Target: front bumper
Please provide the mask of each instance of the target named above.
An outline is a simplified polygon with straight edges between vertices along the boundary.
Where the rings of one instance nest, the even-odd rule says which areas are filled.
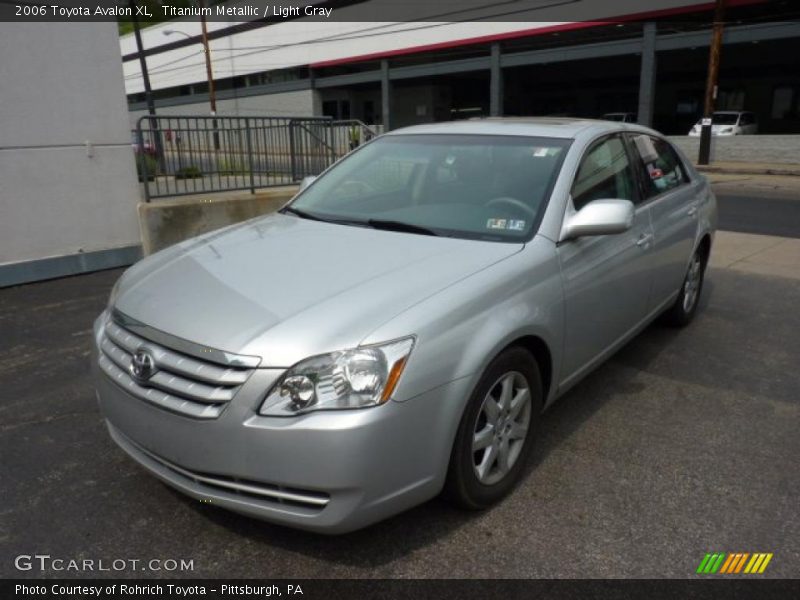
[[[738,134],[735,132],[718,132],[712,131],[712,137],[732,137]],[[688,135],[691,137],[701,137],[701,131],[696,131],[692,130]]]
[[[143,467],[173,487],[201,501],[269,521],[318,532],[342,533],[363,527],[423,502],[437,494],[442,488],[455,432],[471,383],[466,379],[455,381],[402,403],[391,401],[382,406],[358,410],[318,412],[291,418],[262,417],[256,414],[262,399],[283,370],[257,369],[217,419],[201,420],[170,412],[132,396],[100,370],[93,355],[92,364],[100,408],[114,441]]]

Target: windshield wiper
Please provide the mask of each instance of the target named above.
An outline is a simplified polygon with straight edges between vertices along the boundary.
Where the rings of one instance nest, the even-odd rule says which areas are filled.
[[[329,222],[329,220],[312,214],[305,211],[301,209],[296,208],[292,206],[286,206],[279,211],[280,213],[285,214],[287,213],[295,215],[301,218],[318,221],[325,222]]]
[[[291,206],[286,206],[278,212],[292,214],[301,218],[329,223],[363,226],[367,226],[376,229],[413,233],[434,236],[440,236],[434,231],[425,227],[399,221],[375,219],[369,219],[365,221],[353,219],[334,219],[322,217]]]
[[[370,219],[365,222],[366,224],[373,228],[377,229],[413,233],[434,236],[439,236],[440,234],[426,227],[399,221],[375,219]]]

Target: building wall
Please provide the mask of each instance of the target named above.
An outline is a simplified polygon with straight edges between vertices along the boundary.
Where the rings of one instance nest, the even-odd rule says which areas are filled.
[[[140,243],[137,214],[138,189],[127,117],[127,108],[119,59],[116,23],[101,23],[0,23],[0,187],[0,286],[48,276],[57,276],[90,269],[92,265],[114,266],[114,259],[130,261]]]
[[[348,7],[335,8],[336,18],[322,21],[294,20],[277,22],[268,27],[251,29],[210,41],[214,73],[218,76],[237,76],[260,72],[268,68],[277,69],[342,60],[373,54],[402,52],[414,47],[456,43],[493,36],[507,36],[582,21],[601,21],[648,11],[676,9],[702,5],[702,0],[649,0],[645,9],[641,0],[605,0],[601,2],[544,2],[540,0],[518,0],[513,7],[496,6],[483,0],[463,0],[447,4],[444,10],[439,2],[418,2],[413,4],[413,13],[398,0],[370,0]],[[203,52],[197,42],[148,57],[148,66],[153,89],[203,82],[206,78]],[[146,28],[142,31],[143,47],[149,49],[171,43],[184,36],[178,34],[164,35],[165,30],[175,30],[190,36],[200,36],[200,25],[198,17],[187,17]],[[144,91],[138,60],[124,62],[127,94]],[[119,46],[122,56],[136,52],[134,36],[130,34],[120,38]],[[209,32],[228,27],[230,23],[212,20],[208,22]],[[453,22],[437,22],[443,12],[449,13]],[[515,15],[508,22],[498,19],[509,10]],[[413,14],[414,20],[408,21],[409,14]]]

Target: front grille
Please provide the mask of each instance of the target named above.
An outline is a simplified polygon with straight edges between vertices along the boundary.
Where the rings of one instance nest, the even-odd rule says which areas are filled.
[[[199,419],[213,419],[218,417],[253,371],[252,368],[222,365],[185,354],[137,335],[108,318],[99,344],[98,363],[102,371],[117,384],[136,397],[164,409]],[[146,381],[140,382],[131,375],[133,356],[140,350],[146,350],[154,361],[155,371]]]
[[[259,501],[307,509],[308,513],[319,512],[329,504],[331,496],[327,493],[284,486],[192,471],[177,465],[147,450],[125,436],[117,430],[112,428],[112,436],[128,450],[146,464],[150,461],[168,470],[171,478],[185,485],[192,484],[196,493],[221,493],[225,495],[247,497]]]

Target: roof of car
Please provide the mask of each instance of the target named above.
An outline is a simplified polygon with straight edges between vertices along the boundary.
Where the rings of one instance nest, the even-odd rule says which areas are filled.
[[[590,129],[599,134],[633,128],[630,124],[600,120],[576,118],[548,117],[506,117],[502,118],[483,118],[416,125],[392,131],[388,135],[419,134],[457,134],[533,136],[571,139]]]

